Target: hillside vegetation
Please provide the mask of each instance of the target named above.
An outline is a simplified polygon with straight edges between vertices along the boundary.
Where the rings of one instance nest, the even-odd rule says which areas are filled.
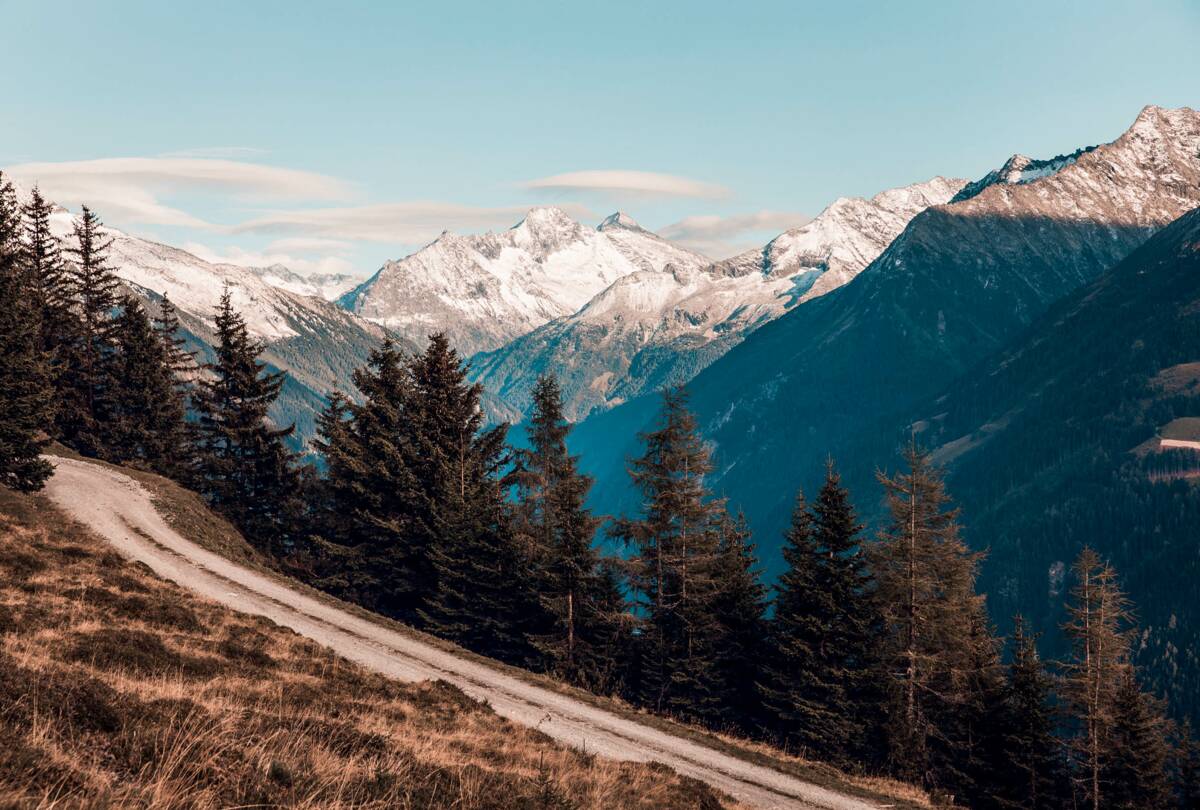
[[[535,730],[514,726],[446,683],[401,684],[369,672],[266,620],[245,616],[200,599],[110,552],[97,538],[58,515],[44,498],[0,491],[0,807],[207,807],[570,808],[732,808],[706,786],[655,764],[615,763],[563,748]]]

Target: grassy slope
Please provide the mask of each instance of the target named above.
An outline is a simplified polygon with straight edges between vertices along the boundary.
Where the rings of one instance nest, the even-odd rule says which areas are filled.
[[[99,807],[204,808],[253,806],[422,808],[731,807],[705,785],[654,764],[614,763],[564,748],[537,731],[512,725],[446,683],[400,684],[353,665],[288,630],[201,599],[120,558],[86,530],[64,518],[43,498],[0,491],[0,807]]]
[[[916,787],[885,778],[847,774],[827,765],[788,755],[774,747],[712,732],[706,729],[645,712],[616,699],[599,696],[542,675],[487,659],[444,640],[345,602],[297,581],[273,568],[268,559],[251,547],[229,523],[209,510],[198,495],[161,476],[127,467],[113,468],[136,479],[151,493],[156,506],[175,529],[206,549],[286,583],[291,587],[356,615],[459,655],[486,663],[524,681],[568,695],[590,704],[756,764],[776,769],[813,783],[901,810],[917,810],[931,806],[928,796]],[[59,444],[52,449],[53,454],[104,464],[93,459],[85,459]]]

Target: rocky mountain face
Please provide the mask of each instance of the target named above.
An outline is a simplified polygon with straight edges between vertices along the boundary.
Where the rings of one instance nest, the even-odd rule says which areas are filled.
[[[840,198],[808,224],[780,235],[762,248],[713,264],[668,263],[662,270],[653,266],[621,277],[573,313],[553,320],[494,351],[478,354],[472,361],[475,375],[489,393],[490,416],[496,420],[521,421],[538,375],[553,371],[563,387],[568,417],[577,420],[667,385],[686,382],[738,343],[752,331],[798,305],[845,284],[879,255],[917,213],[929,206],[948,202],[966,182],[938,177],[926,182],[884,192],[870,199]],[[613,214],[599,229],[615,241],[629,240],[631,249],[655,237],[623,214]]]
[[[772,547],[784,524],[796,489],[816,487],[827,455],[871,470],[888,458],[851,459],[852,449],[868,436],[884,436],[890,448],[899,443],[913,406],[951,386],[955,378],[1015,337],[1054,302],[1122,260],[1152,234],[1200,203],[1200,114],[1190,109],[1168,110],[1148,106],[1118,140],[1077,154],[1029,177],[1021,170],[996,172],[957,202],[934,206],[917,215],[883,253],[848,284],[802,304],[754,333],[691,381],[692,405],[715,451],[714,487],[747,511],[771,567],[779,564]],[[594,501],[602,512],[615,513],[632,502],[622,473],[625,456],[635,449],[633,436],[654,417],[653,398],[633,402],[588,420],[574,432],[575,447],[598,480]],[[851,477],[861,501],[873,503],[876,491],[868,476]]]
[[[1200,514],[1200,266],[1200,211],[1199,207],[1166,228],[1100,278],[1056,303],[1005,349],[981,363],[936,399],[915,409],[917,435],[948,468],[950,488],[963,508],[972,542],[989,550],[981,583],[1002,626],[1018,611],[1047,631],[1062,623],[1063,575],[1082,545],[1087,543],[1113,562],[1137,605],[1142,634],[1137,643],[1140,660],[1160,694],[1169,694],[1173,707],[1195,717],[1200,709],[1200,608],[1193,596],[1200,566],[1196,545]]]
[[[423,345],[431,332],[445,331],[463,356],[493,349],[556,318],[573,313],[617,279],[641,271],[689,270],[708,264],[708,259],[652,235],[618,215],[611,217],[598,229],[585,227],[557,208],[537,208],[506,232],[467,236],[444,233],[429,245],[404,259],[387,263],[375,275],[340,299],[348,310]]]
[[[387,330],[363,320],[322,297],[297,293],[273,282],[288,279],[286,268],[261,269],[209,263],[183,250],[133,236],[112,228],[105,228],[105,236],[111,239],[110,261],[120,279],[156,313],[164,293],[176,305],[193,349],[204,359],[210,359],[216,308],[225,285],[229,286],[234,306],[242,315],[251,334],[263,342],[262,360],[275,370],[287,370],[289,378],[271,414],[279,424],[296,424],[296,446],[302,449],[315,434],[315,419],[333,390],[352,392],[351,371],[365,363],[371,349],[381,343]],[[70,212],[59,208],[51,219],[55,234],[69,242],[72,229]]]

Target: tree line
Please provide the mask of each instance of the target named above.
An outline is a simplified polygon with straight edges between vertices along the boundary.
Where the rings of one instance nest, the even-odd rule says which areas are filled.
[[[876,537],[868,537],[832,460],[813,500],[798,493],[782,551],[787,568],[772,589],[764,585],[747,520],[707,488],[711,457],[680,388],[664,391],[660,416],[628,471],[642,499],[637,513],[606,520],[586,508],[591,482],[569,450],[561,392],[552,375],[538,380],[524,448],[511,447],[505,427],[484,424],[479,388],[444,335],[433,335],[424,351],[410,355],[386,340],[354,376],[355,391],[332,395],[319,421],[318,464],[304,463],[284,442],[290,431],[267,416],[285,377],[266,368],[228,289],[217,306],[213,361],[200,365],[186,349],[177,314],[166,299],[152,320],[135,297],[120,292],[101,221],[85,207],[64,245],[50,233],[51,206],[35,191],[23,207],[0,177],[0,479],[9,488],[35,492],[52,471],[39,452],[54,439],[88,456],[155,469],[197,490],[280,567],[326,591],[489,655],[679,719],[772,742],[797,755],[920,783],[947,799],[978,808],[1200,808],[1200,754],[1187,728],[1169,724],[1164,706],[1140,687],[1132,660],[1137,637],[1132,610],[1110,565],[1085,548],[1075,563],[1065,631],[1074,646],[1067,661],[1041,660],[1034,635],[1018,620],[1011,639],[997,638],[975,584],[981,555],[969,549],[938,468],[915,443],[907,449],[904,471],[879,477],[890,515]],[[602,530],[622,553],[603,555],[596,544]]]

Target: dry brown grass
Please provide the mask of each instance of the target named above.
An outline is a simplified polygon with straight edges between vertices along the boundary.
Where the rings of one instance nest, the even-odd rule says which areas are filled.
[[[540,732],[513,725],[447,683],[402,684],[359,668],[286,629],[203,600],[120,558],[85,530],[61,517],[44,498],[0,492],[0,808],[214,808],[255,807],[504,808],[733,808],[707,786],[660,766],[606,761],[559,745]]]

